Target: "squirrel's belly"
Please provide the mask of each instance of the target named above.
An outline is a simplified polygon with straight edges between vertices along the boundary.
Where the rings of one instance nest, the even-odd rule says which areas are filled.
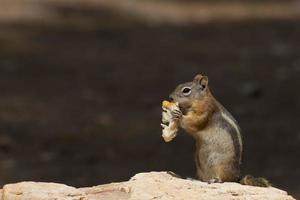
[[[218,173],[223,173],[221,168],[227,168],[232,170],[230,171],[237,171],[239,167],[236,163],[239,158],[237,158],[235,152],[234,143],[232,139],[231,134],[224,129],[218,127],[214,127],[203,131],[197,142],[195,158],[196,162],[197,172],[198,178],[204,181],[207,181],[221,175]],[[226,172],[228,174],[232,172]]]

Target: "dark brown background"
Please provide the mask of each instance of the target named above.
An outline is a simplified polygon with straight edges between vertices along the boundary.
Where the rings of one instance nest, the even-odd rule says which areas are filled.
[[[6,1],[0,20],[0,185],[25,180],[62,182],[74,186],[89,186],[114,181],[124,181],[139,172],[157,170],[170,170],[184,176],[192,176],[196,173],[193,161],[194,144],[192,139],[183,132],[171,143],[163,143],[160,124],[161,112],[160,104],[179,83],[191,80],[196,73],[202,72],[209,76],[212,90],[216,97],[238,120],[243,131],[245,147],[242,173],[268,177],[274,185],[287,190],[296,197],[300,197],[300,146],[299,112],[300,108],[300,21],[298,16],[284,17],[270,15],[245,18],[237,14],[236,19],[218,18],[197,23],[197,19],[188,18],[178,23],[173,19],[164,21],[164,16],[155,19],[127,14],[109,6],[81,4],[64,4],[60,1],[51,1],[41,7],[20,1]]]

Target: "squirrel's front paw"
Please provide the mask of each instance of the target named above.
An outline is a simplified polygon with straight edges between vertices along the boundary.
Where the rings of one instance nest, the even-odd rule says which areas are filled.
[[[173,120],[177,120],[181,119],[182,115],[183,115],[181,110],[180,110],[178,106],[177,106],[171,109],[171,116]]]

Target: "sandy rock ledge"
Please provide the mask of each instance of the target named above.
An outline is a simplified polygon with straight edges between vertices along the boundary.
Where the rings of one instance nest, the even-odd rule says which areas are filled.
[[[177,178],[165,172],[150,172],[148,173],[141,173],[136,175],[126,182],[114,183],[84,188],[76,188],[56,183],[26,182],[22,182],[14,184],[6,184],[0,192],[0,200],[148,200],[152,199],[161,200],[189,200],[198,199],[213,200],[211,199],[250,200],[255,199],[290,200],[295,199],[283,191],[272,187],[268,188],[264,188],[248,186],[244,186],[237,183],[208,184],[200,181],[194,181]]]

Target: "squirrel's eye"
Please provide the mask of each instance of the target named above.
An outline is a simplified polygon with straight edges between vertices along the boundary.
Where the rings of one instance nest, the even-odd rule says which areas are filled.
[[[182,93],[186,96],[190,94],[191,92],[191,88],[187,87],[185,87],[182,89]]]

